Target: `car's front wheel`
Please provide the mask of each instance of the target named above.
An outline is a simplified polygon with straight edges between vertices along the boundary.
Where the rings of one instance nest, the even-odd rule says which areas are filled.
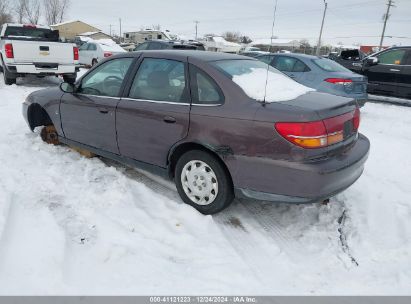
[[[179,193],[184,202],[194,207],[200,212],[204,214],[214,214],[222,210],[230,205],[234,198],[233,189],[231,179],[223,166],[217,158],[206,152],[198,150],[192,150],[181,156],[176,165],[175,170],[175,182]]]

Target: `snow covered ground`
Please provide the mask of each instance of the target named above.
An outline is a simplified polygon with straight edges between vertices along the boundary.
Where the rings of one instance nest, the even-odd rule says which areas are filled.
[[[369,103],[363,109],[361,131],[371,139],[372,149],[364,174],[359,181],[345,192],[331,199],[330,205],[296,206],[237,201],[227,210],[216,216],[204,216],[182,203],[171,183],[98,158],[87,159],[64,146],[57,147],[44,144],[36,133],[30,132],[21,115],[21,104],[29,93],[42,87],[57,85],[54,79],[28,79],[8,88],[0,81],[0,295],[75,295],[231,294],[276,295],[304,294],[339,295],[346,294],[365,295],[411,294],[411,108]]]

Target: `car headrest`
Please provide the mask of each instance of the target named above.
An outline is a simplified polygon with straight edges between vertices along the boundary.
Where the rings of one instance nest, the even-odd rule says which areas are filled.
[[[168,75],[166,72],[162,71],[154,71],[149,74],[147,80],[147,84],[149,87],[156,88],[162,88],[170,86]]]

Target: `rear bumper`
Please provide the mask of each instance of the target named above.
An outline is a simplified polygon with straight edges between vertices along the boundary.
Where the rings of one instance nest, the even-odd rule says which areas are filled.
[[[56,65],[56,67],[50,68],[39,67],[32,63],[26,64],[10,64],[6,66],[7,69],[10,73],[18,75],[34,74],[35,75],[54,75],[69,74],[73,74],[77,72],[78,68],[74,65]]]
[[[339,155],[310,163],[304,163],[268,161],[264,161],[265,172],[272,172],[272,174],[261,172],[266,182],[261,183],[267,187],[267,182],[272,184],[276,191],[266,191],[266,189],[255,189],[235,188],[236,197],[276,202],[293,203],[309,203],[321,201],[331,197],[341,192],[350,186],[361,176],[364,169],[364,165],[368,157],[370,146],[369,140],[364,135],[360,135],[355,144],[347,151]]]

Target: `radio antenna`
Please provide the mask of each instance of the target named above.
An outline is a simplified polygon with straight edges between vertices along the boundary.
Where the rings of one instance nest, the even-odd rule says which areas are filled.
[[[276,14],[278,2],[278,0],[275,0],[275,4],[274,9],[272,26],[271,33],[269,51],[270,54],[271,52],[271,47],[272,49],[274,30],[276,18]],[[267,64],[266,82],[265,85],[264,99],[263,103],[265,104],[266,102],[267,88],[268,84],[269,66],[271,65]]]

